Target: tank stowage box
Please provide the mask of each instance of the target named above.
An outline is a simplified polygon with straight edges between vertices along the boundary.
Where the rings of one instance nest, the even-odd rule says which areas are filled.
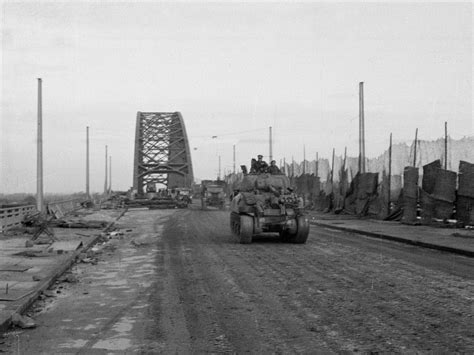
[[[297,196],[290,187],[290,182],[287,176],[282,174],[275,175],[267,174],[249,174],[244,176],[239,191],[232,200],[231,205],[230,226],[233,233],[239,237],[240,243],[251,243],[253,236],[264,232],[278,232],[283,241],[297,243],[305,243],[309,233],[309,222],[307,218],[303,213],[303,209]]]

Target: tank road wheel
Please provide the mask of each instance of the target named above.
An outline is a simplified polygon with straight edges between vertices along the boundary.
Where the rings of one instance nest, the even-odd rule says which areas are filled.
[[[248,244],[252,242],[252,238],[254,229],[254,222],[253,217],[244,215],[240,216],[239,237],[240,238],[239,242],[242,244]]]
[[[304,244],[308,238],[309,230],[309,222],[306,217],[302,216],[298,216],[296,220],[297,228],[296,232],[291,233],[287,230],[280,231],[280,235],[281,241],[299,244]]]
[[[299,244],[302,244],[306,243],[307,237],[308,239],[309,229],[309,223],[308,219],[304,216],[299,216],[297,219],[297,231],[295,235],[291,238],[291,242]]]

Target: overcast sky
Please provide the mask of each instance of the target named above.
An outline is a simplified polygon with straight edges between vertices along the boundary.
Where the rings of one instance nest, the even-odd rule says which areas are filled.
[[[444,135],[444,121],[448,121],[450,135],[455,138],[474,134],[472,102],[472,3],[331,3],[327,2],[283,3],[231,2],[224,3],[94,2],[17,2],[1,0],[1,13],[0,192],[34,192],[36,188],[36,133],[37,77],[43,78],[44,161],[45,192],[72,192],[85,190],[85,133],[87,124],[91,130],[91,190],[102,191],[104,178],[104,148],[107,143],[112,156],[113,189],[126,190],[132,185],[135,122],[137,111],[182,112],[191,145],[195,177],[216,178],[218,171],[218,156],[222,155],[222,173],[232,168],[232,145],[236,145],[238,166],[259,153],[268,156],[268,126],[274,126],[274,159],[302,159],[305,144],[307,158],[330,157],[333,146],[340,155],[346,145],[350,156],[358,155],[358,82],[365,81],[366,152],[369,157],[377,156],[386,149],[391,131],[395,142],[411,141],[418,126],[420,139],[434,139]]]

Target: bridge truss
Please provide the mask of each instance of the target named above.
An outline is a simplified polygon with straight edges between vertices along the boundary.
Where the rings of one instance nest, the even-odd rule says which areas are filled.
[[[134,165],[133,188],[141,195],[145,192],[146,187],[149,183],[166,185],[167,188],[184,187],[191,187],[193,180],[193,171],[189,144],[182,115],[178,112],[171,113],[155,112],[138,112],[136,122],[135,154],[134,161]]]

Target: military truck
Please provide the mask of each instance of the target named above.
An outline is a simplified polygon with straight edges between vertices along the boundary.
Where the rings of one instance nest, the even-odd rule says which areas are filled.
[[[191,190],[190,188],[175,188],[176,194],[174,198],[176,202],[178,208],[187,208],[189,204],[191,204],[192,203]]]
[[[245,174],[238,192],[234,197],[231,203],[230,224],[231,231],[239,238],[239,242],[243,244],[251,243],[254,236],[261,233],[268,232],[278,233],[283,242],[305,243],[309,233],[309,221],[303,212],[302,203],[291,187],[288,177],[283,174],[263,174]]]
[[[225,185],[224,181],[218,180],[214,181],[210,180],[205,180],[200,184],[202,184],[201,195],[201,206],[203,210],[206,210],[209,206],[218,208],[223,209],[225,205]]]

